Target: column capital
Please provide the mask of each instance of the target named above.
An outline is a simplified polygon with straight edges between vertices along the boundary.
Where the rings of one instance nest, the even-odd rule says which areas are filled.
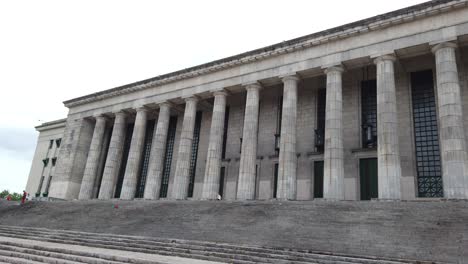
[[[344,67],[341,65],[336,65],[334,66],[328,67],[324,69],[324,73],[327,74],[333,72],[337,72],[341,73],[344,72]]]
[[[124,118],[128,115],[127,114],[126,112],[122,110],[120,110],[113,112],[113,113],[116,118],[118,117],[122,117]]]
[[[97,114],[99,115],[95,115],[93,116],[96,121],[100,120],[107,121],[108,121],[109,118],[106,116],[102,114]]]
[[[222,90],[218,90],[212,91],[213,96],[227,96],[231,93],[230,92],[224,89],[220,89]]]
[[[257,81],[254,82],[253,82],[242,84],[242,86],[244,86],[247,91],[252,89],[256,89],[258,90],[262,89],[262,85]]]
[[[166,107],[170,108],[174,106],[174,104],[168,101],[163,101],[156,104],[160,107],[158,108]]]
[[[457,48],[458,45],[456,43],[452,42],[444,42],[437,44],[432,47],[431,49],[432,53],[436,53],[439,50],[443,48],[450,48],[454,49]]]
[[[182,99],[186,102],[197,102],[201,99],[196,95],[190,95],[188,96],[183,96]]]
[[[300,76],[295,73],[292,74],[282,75],[279,76],[279,79],[280,77],[283,83],[290,80],[292,81],[296,81],[296,82],[300,81]]]
[[[136,107],[135,109],[137,113],[140,112],[148,112],[149,110],[150,109],[145,106],[138,106],[140,107]]]
[[[385,54],[387,55],[382,55],[374,58],[374,64],[378,64],[379,62],[386,61],[390,61],[394,62],[396,61],[396,57],[395,54]]]

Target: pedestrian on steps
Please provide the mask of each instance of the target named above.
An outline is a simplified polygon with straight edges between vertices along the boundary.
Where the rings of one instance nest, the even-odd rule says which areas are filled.
[[[21,204],[24,204],[26,199],[27,193],[27,192],[23,190],[23,195],[21,199]]]

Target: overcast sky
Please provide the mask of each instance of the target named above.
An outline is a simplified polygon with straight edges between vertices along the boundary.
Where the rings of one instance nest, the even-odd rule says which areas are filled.
[[[26,184],[38,134],[33,127],[41,123],[66,117],[67,111],[62,102],[68,99],[107,89],[196,65],[272,44],[423,2],[419,0],[361,0],[357,1],[341,0],[294,0],[282,1],[262,0],[210,1],[206,0],[188,1],[120,1],[116,0],[100,1],[40,1],[34,0],[28,1],[2,0],[0,6],[0,190],[22,191]]]

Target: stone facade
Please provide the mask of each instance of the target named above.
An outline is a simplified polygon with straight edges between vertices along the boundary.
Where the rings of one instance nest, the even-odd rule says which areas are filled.
[[[60,150],[49,196],[62,199],[135,199],[209,199],[246,200],[261,199],[310,200],[316,198],[339,200],[382,199],[387,200],[409,200],[423,197],[468,198],[468,159],[466,149],[468,118],[468,2],[464,0],[440,0],[425,3],[213,62],[135,83],[66,101],[69,113],[63,133],[63,146]],[[39,183],[30,176],[28,185]],[[36,156],[32,164],[38,164]]]

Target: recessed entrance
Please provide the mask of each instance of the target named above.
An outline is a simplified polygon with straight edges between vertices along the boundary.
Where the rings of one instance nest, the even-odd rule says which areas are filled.
[[[323,198],[323,178],[324,166],[324,162],[322,161],[315,161],[314,164],[314,198]]]
[[[368,158],[366,159],[360,159],[360,184],[361,200],[370,200],[373,198],[378,198],[378,175],[377,158]]]

